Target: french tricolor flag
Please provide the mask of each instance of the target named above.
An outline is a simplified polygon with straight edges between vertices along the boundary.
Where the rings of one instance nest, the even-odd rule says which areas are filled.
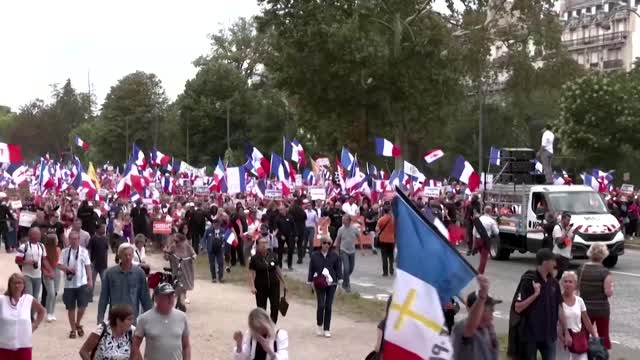
[[[213,177],[215,182],[216,183],[218,192],[226,193],[227,191],[226,176],[226,170],[220,158],[219,159],[218,163],[214,171]]]
[[[171,159],[169,156],[162,153],[156,149],[154,148],[151,152],[151,159],[154,165],[160,166],[163,167],[167,167]]]
[[[80,147],[85,151],[89,149],[89,144],[84,141],[78,136],[76,134],[75,139],[75,144]]]
[[[238,243],[236,235],[232,228],[228,228],[224,235],[224,239],[226,243],[231,245],[235,247],[239,244]]]
[[[132,157],[135,165],[138,166],[141,170],[145,170],[147,166],[147,161],[143,152],[139,149],[135,143],[133,144]]]
[[[399,147],[398,147],[390,141],[384,138],[375,138],[376,150],[376,155],[380,156],[389,157],[395,157],[400,156],[401,152]]]
[[[20,147],[17,145],[12,144],[0,143],[0,162],[5,163],[19,163],[23,161],[23,156],[22,158]]]
[[[444,154],[443,150],[439,149],[433,149],[435,150],[431,150],[424,154],[423,158],[427,164],[431,164],[438,160],[444,156]]]
[[[471,164],[465,160],[463,156],[458,156],[455,163],[451,176],[457,179],[466,184],[467,184],[469,191],[473,192],[477,190],[480,184],[480,177],[475,171]]]

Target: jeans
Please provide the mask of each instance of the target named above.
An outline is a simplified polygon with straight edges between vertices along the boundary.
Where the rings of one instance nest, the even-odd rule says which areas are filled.
[[[90,302],[93,302],[93,298],[96,285],[96,281],[98,274],[100,277],[101,285],[101,287],[104,280],[104,274],[106,270],[107,269],[103,269],[99,271],[97,271],[92,265],[92,282],[93,286],[91,290],[91,298]]]
[[[275,323],[277,322],[279,309],[280,292],[280,288],[279,284],[275,284],[270,287],[266,288],[258,288],[255,295],[257,307],[267,310],[267,299],[270,304],[270,316],[271,320]]]
[[[381,243],[379,244],[381,252],[382,265],[383,275],[394,274],[394,252],[395,244],[391,243]]]
[[[17,240],[17,234],[16,230],[7,230],[2,232],[2,239],[4,240],[5,244],[5,249],[8,253],[11,248],[16,248],[18,247]]]
[[[217,265],[217,279],[222,281],[224,273],[224,258],[222,248],[219,252],[208,252],[209,269],[211,274],[212,280],[216,280],[216,263]]]
[[[62,278],[63,274],[62,270],[57,269],[55,270],[54,281],[54,289],[56,297],[59,291],[61,282],[62,282]]]
[[[304,240],[303,246],[307,248],[308,248],[309,255],[310,257],[312,253],[314,248],[315,231],[315,227],[306,227],[305,229],[304,236],[305,242]]]
[[[353,272],[355,267],[355,253],[349,254],[341,250],[340,253],[343,269],[343,287],[346,291],[351,289],[350,284],[350,276]]]
[[[40,299],[41,290],[42,284],[42,280],[40,277],[36,278],[32,278],[28,276],[24,276],[25,282],[25,293],[32,295],[35,299]]]
[[[543,172],[545,176],[546,183],[549,184],[553,184],[553,179],[552,162],[553,154],[549,152],[546,150],[542,150],[540,156],[540,161],[543,167]]]
[[[303,259],[305,255],[306,245],[307,240],[305,236],[306,232],[306,228],[298,228],[297,226],[295,231],[294,229],[294,235],[297,251],[297,253],[298,263],[302,263],[302,259]]]
[[[337,287],[336,285],[332,285],[322,289],[315,289],[317,300],[317,326],[323,326],[324,331],[329,331],[331,322],[332,310],[332,305],[336,291]]]
[[[200,247],[200,243],[202,236],[203,235],[198,233],[194,233],[190,236],[192,236],[192,246],[196,254],[200,253],[199,252]]]
[[[556,348],[555,341],[543,341],[541,342],[528,342],[523,344],[522,348],[523,354],[521,354],[520,360],[537,360],[537,353],[539,350],[542,360],[555,360],[556,356]]]
[[[47,294],[45,305],[46,310],[48,315],[53,315],[55,312],[56,293],[55,288],[55,282],[53,278],[49,279],[43,277],[43,282],[45,290]]]

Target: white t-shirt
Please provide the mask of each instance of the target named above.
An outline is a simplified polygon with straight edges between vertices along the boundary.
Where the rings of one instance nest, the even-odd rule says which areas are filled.
[[[567,328],[575,332],[579,332],[582,327],[581,314],[586,311],[586,306],[582,298],[576,295],[576,300],[573,306],[570,306],[563,302],[562,306],[564,311]]]
[[[31,264],[22,266],[22,271],[23,275],[32,278],[42,278],[42,261],[43,257],[47,255],[45,247],[40,243],[35,243],[27,242],[27,243],[20,245],[17,251],[17,257],[21,257],[25,260],[36,260],[38,265],[36,270]]]
[[[553,154],[553,144],[555,136],[554,135],[550,130],[547,130],[543,133],[541,143],[542,148],[552,154]]]
[[[134,249],[134,254],[132,262],[134,265],[138,265],[145,262],[146,256],[146,251],[144,245],[141,250],[136,247]]]
[[[58,263],[68,267],[74,268],[76,272],[72,279],[70,280],[65,277],[65,288],[78,288],[87,284],[87,277],[86,266],[91,264],[88,252],[86,248],[80,246],[78,250],[72,249],[68,247],[63,249]]]
[[[9,297],[5,295],[0,295],[0,349],[15,350],[21,348],[32,348],[32,334],[31,311],[32,303],[34,298],[30,294],[25,294],[20,297],[15,307],[11,305],[11,301]]]
[[[318,216],[316,212],[312,209],[307,209],[305,211],[307,218],[305,222],[305,226],[308,227],[315,227],[318,223]]]
[[[487,215],[483,215],[479,218],[487,232],[487,235],[490,237],[494,236],[499,235],[499,230],[496,221],[491,217]],[[474,226],[473,231],[473,233],[474,237],[479,238],[480,236]]]
[[[359,215],[359,209],[358,205],[354,204],[350,204],[347,202],[343,204],[342,209],[344,213],[351,216],[355,216]]]
[[[553,254],[559,255],[567,259],[571,259],[571,252],[572,246],[570,245],[562,249],[557,246],[557,239],[566,237],[567,235],[569,238],[573,237],[569,229],[566,233],[558,223],[554,228],[552,234],[554,245],[552,250]]]

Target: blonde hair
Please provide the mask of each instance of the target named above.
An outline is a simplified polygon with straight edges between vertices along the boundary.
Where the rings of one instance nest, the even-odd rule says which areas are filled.
[[[576,272],[572,271],[565,271],[562,276],[561,278],[561,282],[565,280],[565,278],[572,277],[577,284],[577,282],[578,278]]]
[[[139,234],[135,236],[134,240],[134,244],[139,244],[137,243],[142,242],[144,246],[145,242],[146,244],[147,239],[145,235],[143,234]]]
[[[596,262],[601,262],[610,255],[607,246],[602,243],[598,242],[593,244],[592,244],[588,251],[587,250],[587,255],[591,261]]]
[[[256,308],[250,312],[248,318],[248,322],[249,328],[253,331],[262,326],[269,328],[270,333],[275,333],[275,325],[269,315],[264,309],[260,308]]]
[[[5,295],[11,297],[12,285],[17,281],[22,281],[24,285],[26,285],[25,283],[25,279],[23,274],[16,272],[11,275],[8,280],[7,288],[4,294]],[[22,291],[23,292],[19,295],[22,296],[25,292],[26,286],[25,286],[24,286]]]

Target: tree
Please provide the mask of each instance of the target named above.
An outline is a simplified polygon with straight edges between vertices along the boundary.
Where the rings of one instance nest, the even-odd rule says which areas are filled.
[[[640,121],[640,82],[634,73],[612,73],[608,74],[592,74],[579,79],[564,86],[561,101],[561,111],[560,116],[554,124],[562,149],[565,153],[575,157],[577,167],[611,167],[619,163],[630,154],[630,150],[639,150],[637,145],[640,140],[640,135],[636,130]]]
[[[100,160],[124,161],[128,159],[133,143],[137,144],[143,150],[150,150],[158,140],[161,125],[164,121],[165,111],[168,101],[161,83],[155,74],[138,71],[127,75],[120,79],[116,85],[112,86],[106,97],[103,105],[97,132],[97,137],[91,140],[99,149],[97,156]]]

